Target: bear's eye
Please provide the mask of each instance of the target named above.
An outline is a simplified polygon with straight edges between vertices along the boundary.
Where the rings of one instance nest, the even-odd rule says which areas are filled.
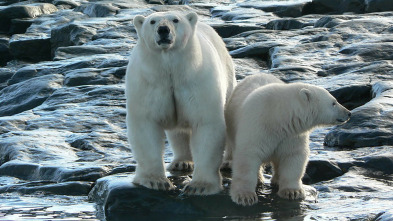
[[[155,20],[151,20],[150,23],[151,25],[152,23],[152,25],[156,23],[156,21]]]
[[[173,20],[174,23],[178,23],[180,21],[176,18],[174,19]]]
[[[335,106],[336,106],[336,102],[333,102],[332,105]]]

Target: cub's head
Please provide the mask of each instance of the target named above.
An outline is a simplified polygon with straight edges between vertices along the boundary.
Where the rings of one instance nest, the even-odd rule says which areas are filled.
[[[177,12],[158,12],[152,14],[147,17],[142,16],[138,14],[134,19],[134,25],[137,31],[139,39],[138,41],[145,44],[145,46],[151,50],[168,50],[173,49],[184,48],[187,44],[190,37],[194,35],[195,26],[198,20],[197,13],[191,12],[185,15]]]
[[[351,116],[351,112],[339,103],[337,101],[326,89],[319,87],[311,85],[300,90],[300,95],[305,103],[311,107],[314,111],[316,122],[315,123],[319,125],[333,125],[342,124],[349,120],[350,116]]]

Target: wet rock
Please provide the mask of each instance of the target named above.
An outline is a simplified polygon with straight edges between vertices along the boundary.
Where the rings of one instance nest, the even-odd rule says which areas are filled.
[[[74,196],[83,195],[87,195],[91,189],[92,183],[84,182],[76,182],[78,181],[70,182],[56,183],[41,181],[35,181],[37,182],[32,182],[20,184],[12,185],[8,185],[0,187],[0,193],[6,193],[17,192],[23,194],[43,193],[46,194],[67,195]]]
[[[283,45],[282,44],[278,42],[259,42],[252,44],[235,50],[231,51],[230,50],[230,55],[234,58],[254,57],[258,57],[264,59],[262,60],[266,60],[269,56],[269,50],[274,47],[279,46]]]
[[[361,57],[369,61],[380,60],[393,60],[393,43],[388,42],[384,42],[368,43],[363,42],[358,44],[353,44],[349,46],[345,47],[339,51],[340,53],[345,54],[356,55]]]
[[[51,42],[52,55],[54,55],[55,51],[58,47],[81,45],[91,40],[94,35],[96,34],[96,29],[74,23],[70,23],[63,26],[56,28],[52,29],[51,33],[50,44]]]
[[[89,56],[99,54],[105,54],[109,51],[101,47],[93,46],[69,46],[67,47],[60,47],[55,51],[54,60],[61,60],[78,57],[83,56]]]
[[[303,178],[303,183],[306,184],[313,184],[321,181],[325,181],[333,179],[340,176],[344,174],[344,173],[336,163],[330,161],[320,160],[312,160],[308,162],[308,163],[305,176]]]
[[[23,35],[14,35],[10,40],[9,50],[13,57],[17,59],[31,61],[35,62],[40,61],[51,60],[51,42],[50,38],[46,37],[39,36]]]
[[[10,61],[12,58],[12,56],[9,50],[9,39],[5,38],[0,38],[0,66],[5,66],[9,60]]]
[[[324,17],[320,18],[316,23],[315,21],[314,27],[319,28],[317,27],[322,27],[331,28],[339,24],[340,22],[341,24],[340,20],[332,17],[326,16],[328,17]]]
[[[250,25],[244,24],[246,25],[233,24],[227,23],[229,24],[218,24],[220,25],[213,24],[211,25],[222,38],[225,38],[233,36],[243,32],[245,32],[253,30],[257,30],[261,28],[261,27],[254,25]]]
[[[22,5],[18,5],[6,7],[2,9],[0,9],[0,33],[8,33],[11,26],[11,20],[17,18],[34,18],[43,14],[50,14],[57,11],[57,9],[54,5],[46,3],[35,3],[37,4]]]
[[[302,2],[298,3],[288,3],[284,1],[280,2],[268,3],[259,2],[247,3],[239,3],[239,6],[244,7],[250,7],[265,11],[266,12],[272,12],[278,16],[283,17],[298,17],[302,16],[303,6],[304,8],[305,3]]]
[[[63,7],[65,9],[72,9],[79,6],[80,4],[72,0],[54,0],[53,3],[54,5]]]
[[[14,34],[22,34],[26,32],[27,28],[28,28],[32,25],[33,21],[32,19],[13,19],[12,18],[10,27],[9,32],[9,34],[13,35]]]
[[[391,154],[383,154],[381,155],[374,155],[361,158],[360,160],[361,160],[365,163],[358,163],[357,165],[373,170],[375,170],[383,172],[385,174],[393,174],[393,155]]]
[[[65,74],[64,85],[69,86],[90,85],[103,85],[114,84],[119,83],[121,79],[118,78],[112,74],[110,70],[88,69],[80,69],[75,71],[71,71]]]
[[[169,178],[177,185],[177,190],[167,192],[152,190],[132,184],[133,175],[116,175],[102,178],[97,181],[93,189],[89,194],[89,199],[93,200],[99,204],[103,210],[106,219],[111,219],[121,217],[131,217],[136,219],[141,217],[154,219],[160,216],[160,220],[172,220],[176,218],[197,217],[222,217],[224,214],[228,216],[240,216],[256,214],[266,211],[273,207],[280,205],[279,210],[291,210],[296,216],[296,210],[299,209],[300,203],[295,201],[289,201],[280,199],[272,193],[270,188],[258,188],[259,202],[257,205],[250,207],[239,206],[232,202],[226,190],[224,192],[210,196],[187,196],[180,194],[179,189],[184,186],[185,182],[190,178],[177,179]],[[316,196],[316,191],[311,187],[305,186],[308,202],[314,201]]]
[[[350,85],[352,86],[344,87],[340,88],[336,90],[330,92],[337,100],[337,101],[348,109],[351,110],[363,105],[370,101],[372,98],[372,90],[371,92],[372,87],[369,85]]]
[[[0,101],[2,105],[0,107],[0,116],[7,116],[19,113],[33,108],[41,104],[58,88],[62,86],[63,76],[55,74],[30,79],[20,83],[9,86],[0,91]]]
[[[268,29],[277,30],[283,30],[300,29],[304,27],[312,24],[307,24],[295,19],[281,19],[277,20],[273,20],[266,24],[266,28]]]
[[[303,9],[303,14],[320,14],[337,13],[351,12],[358,13],[364,13],[366,5],[365,4],[363,0],[332,0],[334,1],[328,0],[313,0],[313,1],[306,4]]]
[[[116,14],[119,9],[118,7],[114,6],[110,3],[103,3],[95,2],[97,3],[92,3],[85,5],[79,6],[75,8],[75,11],[82,12],[90,17],[103,17],[112,16]]]
[[[386,82],[379,82],[373,85],[372,92],[376,95],[372,100],[364,105],[353,110],[351,118],[346,124],[340,125],[331,130],[326,136],[324,141],[327,146],[334,146],[350,148],[354,148],[372,146],[393,145],[393,141],[391,138],[393,135],[393,119],[392,110],[393,88],[391,84]]]
[[[376,12],[391,11],[393,10],[393,6],[389,0],[366,0],[365,3],[366,3],[366,7],[365,11],[369,13],[370,12]]]

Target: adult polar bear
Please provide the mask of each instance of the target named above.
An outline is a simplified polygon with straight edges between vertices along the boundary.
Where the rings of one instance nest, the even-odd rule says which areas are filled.
[[[226,148],[233,148],[232,179],[230,194],[234,202],[245,206],[257,203],[258,199],[255,190],[258,179],[262,179],[260,168],[262,164],[272,162],[274,172],[271,183],[279,186],[278,195],[283,198],[294,199],[303,199],[305,195],[301,179],[304,175],[309,153],[308,145],[309,134],[313,128],[318,126],[339,124],[348,120],[351,114],[346,108],[339,104],[336,100],[327,90],[313,85],[301,83],[285,83],[271,75],[259,74],[246,78],[237,86],[230,99],[226,112],[229,144]],[[230,151],[226,160],[230,160]]]
[[[183,191],[189,194],[206,195],[218,193],[222,188],[219,169],[225,144],[225,129],[224,106],[236,83],[233,64],[232,60],[220,36],[208,25],[198,22],[198,17],[196,13],[192,12],[184,14],[177,12],[158,12],[145,17],[139,15],[134,18],[134,22],[139,38],[137,44],[133,49],[127,69],[126,77],[127,117],[128,138],[138,164],[133,182],[148,188],[168,190],[173,188],[172,183],[166,178],[163,160],[164,136],[164,131],[174,152],[174,159],[167,169],[176,170],[186,170],[194,167],[192,182],[186,185]]]

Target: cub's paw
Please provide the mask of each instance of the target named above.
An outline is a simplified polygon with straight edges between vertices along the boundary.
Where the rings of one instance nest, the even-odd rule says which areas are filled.
[[[210,195],[218,193],[223,189],[221,185],[214,184],[205,182],[194,182],[192,181],[186,185],[182,190],[183,193],[189,195]]]
[[[175,171],[193,171],[194,165],[195,164],[191,161],[173,161],[167,168],[168,170]]]
[[[140,185],[146,187],[150,189],[159,190],[166,190],[164,191],[172,190],[175,188],[169,179],[165,177],[157,177],[139,178],[135,177],[133,181],[134,184]]]
[[[255,204],[258,202],[258,198],[256,192],[249,191],[246,191],[242,192],[237,192],[235,193],[231,192],[231,200],[237,204],[244,206],[250,206]]]
[[[280,189],[278,192],[279,197],[286,199],[295,200],[301,200],[305,198],[305,193],[303,189],[301,188],[299,189]]]

